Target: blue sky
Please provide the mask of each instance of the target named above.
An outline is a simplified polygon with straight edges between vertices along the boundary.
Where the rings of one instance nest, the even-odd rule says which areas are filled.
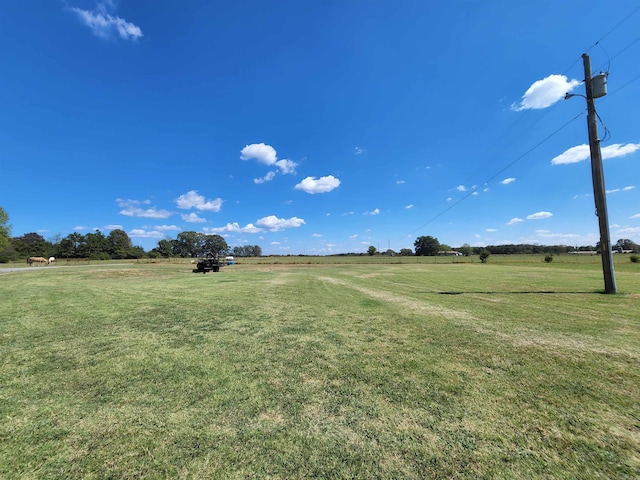
[[[640,63],[640,9],[636,1],[423,1],[306,0],[211,2],[56,0],[28,0],[0,5],[0,205],[9,213],[13,237],[35,231],[46,237],[120,228],[147,250],[187,229],[223,235],[229,245],[260,245],[265,254],[324,254],[410,248],[420,235],[430,235],[451,246],[515,243],[594,245],[599,239],[587,145],[586,102],[580,95],[563,101],[566,91],[584,95],[582,53],[589,53],[594,73],[609,71],[607,96],[596,101],[600,123],[611,237],[640,241]]]

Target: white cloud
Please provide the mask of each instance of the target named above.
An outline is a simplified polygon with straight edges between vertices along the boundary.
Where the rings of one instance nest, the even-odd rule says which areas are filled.
[[[173,214],[166,210],[160,209],[160,210],[153,208],[142,208],[138,205],[150,203],[147,201],[141,201],[129,199],[121,199],[117,198],[116,202],[118,206],[124,208],[118,213],[126,216],[148,218],[168,218]]]
[[[192,212],[193,213],[185,214],[181,214],[181,218],[186,222],[193,223],[203,223],[207,220],[203,218],[198,216],[197,214]]]
[[[155,230],[166,231],[179,231],[182,229],[181,228],[175,225],[158,225],[153,227]]]
[[[243,160],[247,160],[254,159],[263,164],[278,167],[281,174],[293,174],[298,164],[292,160],[286,159],[277,160],[276,150],[270,145],[263,143],[246,145],[242,150],[240,158]],[[254,183],[259,184],[272,180],[275,176],[277,172],[269,172],[265,177],[258,179],[254,179]]]
[[[107,225],[103,226],[100,230],[121,230],[123,229],[122,225],[116,225],[110,224],[112,225]]]
[[[395,184],[402,185],[400,184],[404,184],[407,182],[403,180],[399,180],[395,182],[397,183]]]
[[[260,227],[266,228],[272,231],[279,231],[288,228],[295,228],[299,227],[304,224],[306,224],[304,220],[297,217],[292,217],[288,219],[281,219],[275,216],[276,215],[271,215],[257,220],[256,224]]]
[[[635,214],[630,217],[632,219],[640,218],[640,213],[636,214]]]
[[[381,211],[377,208],[374,209],[374,210],[363,213],[366,215],[378,215],[380,212]]]
[[[445,200],[448,202],[452,201],[454,199],[451,197],[449,197]]]
[[[282,174],[291,174],[295,173],[295,168],[296,168],[298,164],[288,159],[283,159],[275,162],[275,164],[280,170]]]
[[[332,191],[340,185],[341,181],[331,175],[317,178],[317,181],[315,177],[307,177],[294,187],[294,188],[310,194],[321,193],[326,193]]]
[[[130,231],[129,230],[128,235],[133,238],[157,238],[161,239],[165,237],[165,235],[163,232],[156,230],[134,229]]]
[[[584,144],[573,147],[570,148],[561,154],[555,157],[551,161],[552,165],[576,163],[585,160],[590,159],[590,150],[589,145]],[[621,157],[635,152],[640,149],[640,143],[629,143],[627,144],[613,144],[601,148],[602,159],[607,159]]]
[[[456,187],[457,190],[461,192],[463,192],[467,191],[467,189],[464,185],[460,185]]]
[[[412,204],[408,204],[410,205],[407,205],[403,208],[407,209],[411,209],[414,208],[414,205]]]
[[[71,9],[85,26],[89,27],[94,35],[105,39],[109,39],[116,35],[125,40],[135,40],[143,36],[140,27],[117,16],[112,16],[108,11],[113,8],[113,3],[109,1],[98,2],[95,10],[91,11],[73,7]]]
[[[640,237],[640,227],[630,227],[622,229],[616,231],[617,235],[630,237],[635,236],[633,237],[638,236]]]
[[[271,171],[261,178],[256,178],[253,180],[255,184],[261,184],[270,181],[275,177],[276,173],[277,172]]]
[[[500,182],[501,184],[506,185],[507,185],[514,182],[516,179],[512,177],[508,178],[506,178]]]
[[[515,103],[511,105],[511,110],[520,111],[528,109],[540,109],[547,108],[563,98],[566,94],[582,83],[576,79],[570,80],[564,75],[552,74],[545,78],[534,82],[527,90],[522,97],[522,101],[518,104]]]
[[[276,163],[277,159],[276,150],[272,146],[262,143],[254,144],[247,145],[242,149],[240,158],[243,160],[248,160],[253,159],[257,160],[261,163],[268,165],[272,165]]]
[[[487,227],[486,232],[493,233],[499,231],[496,229],[492,228],[488,228]]]
[[[634,186],[627,186],[622,189],[624,191],[629,191],[634,189],[636,187]]]
[[[527,216],[528,221],[529,220],[536,220],[548,218],[554,215],[550,212],[542,211]]]
[[[204,230],[210,233],[247,233],[252,234],[259,233],[264,230],[255,226],[251,222],[244,227],[242,227],[236,222],[232,223],[227,223],[227,225],[223,227],[205,228]]]
[[[185,209],[195,208],[201,211],[208,211],[219,212],[221,208],[223,201],[219,198],[212,200],[206,200],[204,196],[199,195],[196,190],[192,190],[178,197],[176,201],[178,208]]]
[[[520,218],[516,217],[512,218],[506,225],[514,225],[523,222],[524,220]]]
[[[359,155],[363,153],[363,150],[359,147],[356,146],[355,148],[355,152],[353,152],[357,155]]]

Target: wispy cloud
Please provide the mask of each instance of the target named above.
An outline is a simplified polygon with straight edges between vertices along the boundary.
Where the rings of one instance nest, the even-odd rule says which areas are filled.
[[[410,205],[407,205],[403,208],[407,209],[411,209],[414,208],[414,205],[412,204],[408,204]]]
[[[223,203],[222,199],[218,198],[211,200],[206,200],[204,196],[198,194],[196,190],[193,190],[181,195],[176,200],[177,208],[186,209],[194,208],[201,211],[206,211],[219,212]]]
[[[375,208],[374,210],[370,211],[364,212],[365,215],[378,215],[380,212],[379,208]]]
[[[303,191],[310,194],[325,193],[332,191],[340,185],[340,180],[331,175],[317,178],[313,177],[307,177],[294,187],[295,189]]]
[[[500,182],[501,184],[506,185],[510,184],[511,183],[515,182],[516,179],[512,177],[508,178],[506,178]]]
[[[75,7],[70,8],[78,17],[83,24],[90,28],[93,34],[98,37],[105,39],[109,39],[117,36],[125,40],[135,40],[143,36],[142,30],[136,25],[110,13],[115,8],[112,2],[104,2],[97,2],[95,9],[91,10],[86,10]]]
[[[359,147],[356,146],[355,149],[354,153],[357,155],[359,155],[363,153],[363,149]]]
[[[506,225],[515,225],[524,221],[523,219],[516,217],[515,217],[508,221]]]
[[[554,215],[550,212],[542,211],[527,216],[526,218],[529,220],[534,220],[545,219],[550,217]]]
[[[279,231],[288,228],[297,228],[306,223],[303,219],[296,217],[292,217],[288,219],[283,219],[279,218],[274,215],[269,215],[271,216],[264,217],[256,221],[257,226],[265,228],[271,231]]]
[[[197,214],[192,212],[193,213],[185,214],[181,214],[181,218],[186,222],[191,223],[205,223],[206,219],[203,218],[198,216]]]
[[[129,199],[116,199],[117,205],[123,209],[119,213],[126,216],[148,218],[169,218],[172,214],[170,211],[162,209],[150,208],[143,208],[139,205],[144,205],[149,204],[149,201],[141,201]]]
[[[498,231],[497,229],[493,228],[487,228],[485,231],[489,233],[493,233]]]
[[[456,187],[456,191],[457,190],[460,192],[464,192],[468,190],[466,186],[462,185],[460,185]]]
[[[132,238],[151,238],[160,239],[164,238],[166,234],[164,232],[157,230],[133,229],[127,233]]]
[[[640,218],[640,213],[636,214],[635,214],[630,217],[632,219]]]
[[[520,103],[513,103],[510,108],[515,111],[520,111],[528,109],[544,109],[554,104],[565,96],[566,94],[582,83],[576,79],[570,80],[564,75],[552,74],[545,78],[534,82],[525,92]]]
[[[251,223],[250,223],[243,227],[240,227],[239,223],[233,222],[235,223],[228,223],[224,227],[206,228],[204,230],[210,233],[251,233],[249,234],[259,233],[263,231],[263,229],[257,227]]]
[[[561,154],[555,157],[551,161],[552,165],[577,163],[586,160],[590,158],[590,150],[589,145],[583,144],[570,148]],[[627,144],[613,144],[601,148],[602,159],[607,159],[621,157],[635,152],[640,149],[640,143],[629,143]]]

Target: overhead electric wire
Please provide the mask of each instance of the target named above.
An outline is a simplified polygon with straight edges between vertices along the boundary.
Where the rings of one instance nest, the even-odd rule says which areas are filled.
[[[477,187],[473,188],[465,195],[437,214],[420,226],[409,233],[409,235],[413,234],[428,225],[448,212],[464,201],[508,169],[542,145],[577,119],[584,115],[584,111],[577,115],[547,136],[542,140],[491,176]],[[617,29],[632,16],[640,10],[640,4],[622,19],[585,51],[587,53],[596,46]],[[613,57],[608,58],[608,64],[637,42],[640,41],[640,36],[619,50]],[[621,90],[636,80],[640,79],[640,75],[638,75],[613,92],[608,94],[607,98]],[[605,133],[604,140],[611,138],[611,133],[606,126],[600,117],[596,112],[598,118],[604,129]],[[528,109],[524,114],[510,125],[505,133],[509,131],[524,118],[529,111]],[[544,114],[538,117],[530,126],[531,127],[543,119],[551,110],[547,109]],[[565,76],[571,68],[583,58],[580,55],[563,73]],[[500,137],[494,142],[497,143]],[[492,144],[488,149],[494,146]]]
[[[437,214],[425,223],[411,232],[410,234],[414,233],[437,219],[472,195],[483,186],[489,183],[509,168],[538,148],[555,135],[561,131],[574,121],[584,115],[583,111],[554,131],[542,140],[501,169],[494,174],[478,186],[472,189],[465,195],[448,207]]]

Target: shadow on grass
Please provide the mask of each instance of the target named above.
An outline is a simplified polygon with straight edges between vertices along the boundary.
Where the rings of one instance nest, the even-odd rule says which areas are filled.
[[[474,294],[486,294],[490,295],[495,294],[582,294],[607,294],[603,291],[564,291],[542,290],[538,290],[536,291],[449,291],[427,292],[419,292],[422,293],[434,293],[442,295],[451,295]]]

